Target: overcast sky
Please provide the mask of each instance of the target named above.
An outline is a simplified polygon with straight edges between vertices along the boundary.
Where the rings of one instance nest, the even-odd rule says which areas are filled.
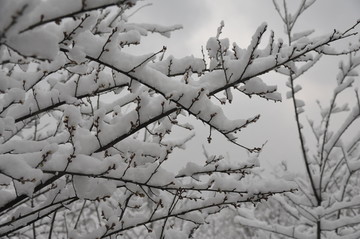
[[[132,21],[162,24],[163,25],[182,24],[184,29],[173,33],[172,37],[168,39],[154,35],[143,41],[139,48],[139,53],[155,52],[161,49],[164,44],[168,49],[167,53],[179,57],[190,55],[201,56],[201,46],[205,46],[208,38],[214,36],[221,20],[225,21],[225,27],[222,36],[229,38],[231,42],[236,42],[241,48],[246,48],[257,27],[264,22],[268,22],[268,29],[274,30],[277,38],[286,38],[283,33],[283,28],[279,17],[270,0],[152,0],[139,2],[138,7],[152,2],[152,6],[144,8],[132,17]],[[285,79],[276,74],[270,74],[263,77],[268,84],[277,84],[283,96],[283,103],[275,103],[239,96],[232,105],[225,107],[231,118],[246,118],[256,114],[261,114],[261,120],[239,134],[239,142],[247,146],[259,146],[268,141],[261,155],[261,161],[263,166],[273,165],[283,160],[288,161],[291,169],[298,170],[302,164],[298,139],[291,102],[285,99]],[[321,35],[331,32],[335,29],[342,30],[347,28],[360,19],[360,0],[317,0],[317,2],[302,15],[294,31],[299,31],[312,29],[316,31],[315,35]],[[304,87],[298,97],[306,102],[306,112],[302,115],[302,119],[315,117],[318,110],[314,101],[318,99],[325,104],[328,102],[327,98],[333,93],[339,58],[326,57],[319,65],[298,81]],[[206,142],[208,128],[196,123],[197,131],[197,137],[189,145],[186,152],[177,153],[177,157],[183,157],[181,163],[185,163],[185,159],[197,161],[202,143],[213,153],[229,153],[232,160],[243,159],[247,157],[244,151],[225,142],[221,138],[216,140],[210,146]],[[287,2],[296,3],[301,1],[292,0]],[[347,100],[352,100],[350,91]],[[198,153],[194,158],[193,152]]]

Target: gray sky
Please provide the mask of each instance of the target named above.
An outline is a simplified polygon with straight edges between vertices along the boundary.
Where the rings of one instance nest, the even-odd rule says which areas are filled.
[[[140,22],[155,23],[163,25],[182,24],[185,29],[173,33],[169,39],[153,35],[144,40],[138,49],[141,54],[158,51],[165,45],[168,49],[167,53],[179,57],[190,55],[201,56],[201,46],[205,46],[208,38],[214,36],[221,20],[225,21],[225,26],[222,37],[228,37],[231,42],[236,42],[241,48],[246,48],[257,27],[264,22],[268,22],[268,30],[274,30],[276,38],[284,38],[282,23],[274,8],[271,0],[255,0],[249,1],[237,0],[152,0],[140,2],[139,7],[150,2],[154,5],[142,9],[132,17],[132,21]],[[261,162],[264,167],[275,164],[283,160],[288,161],[291,169],[297,170],[302,163],[300,154],[298,138],[291,102],[285,98],[285,78],[273,73],[262,77],[268,84],[277,84],[283,96],[283,103],[274,103],[261,100],[256,100],[241,96],[232,104],[225,108],[231,118],[245,118],[261,113],[261,120],[239,134],[239,142],[249,146],[261,146],[266,140],[268,141],[261,155]],[[355,23],[360,17],[360,0],[317,0],[317,2],[302,15],[295,30],[299,31],[312,29],[316,31],[315,35],[322,35],[333,31],[333,29],[343,30]],[[339,58],[326,57],[319,65],[299,80],[298,84],[303,85],[303,90],[299,93],[298,97],[306,102],[306,112],[301,115],[303,120],[307,117],[312,118],[319,112],[314,100],[318,99],[325,104],[333,91]],[[210,146],[205,142],[209,129],[196,122],[197,137],[189,145],[186,152],[177,152],[177,157],[184,158],[180,164],[185,163],[185,158],[198,161],[200,157],[201,144],[205,144],[211,153],[218,154],[228,152],[232,160],[246,157],[246,152],[224,141],[220,136]],[[343,100],[353,100],[351,93],[348,98]],[[193,152],[197,152],[198,157],[193,157]],[[292,0],[287,2],[296,3],[300,1]]]

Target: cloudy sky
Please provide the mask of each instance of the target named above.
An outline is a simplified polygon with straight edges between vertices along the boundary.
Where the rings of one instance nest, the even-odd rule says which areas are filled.
[[[168,49],[167,53],[179,58],[190,54],[201,58],[201,46],[205,46],[208,38],[215,35],[220,22],[224,19],[225,27],[222,36],[229,38],[231,42],[236,42],[241,48],[246,48],[257,27],[264,22],[268,22],[268,29],[274,30],[277,37],[285,39],[281,20],[274,8],[271,0],[181,0],[152,0],[140,2],[138,6],[145,5],[151,3],[152,5],[142,9],[131,17],[132,21],[139,22],[155,23],[165,25],[182,24],[184,29],[173,33],[172,37],[168,39],[154,35],[149,37],[138,47],[139,53],[155,52],[161,49],[164,44]],[[249,146],[259,146],[268,141],[261,155],[261,161],[263,166],[273,165],[283,160],[287,161],[292,170],[298,170],[302,164],[298,139],[291,102],[285,99],[285,79],[277,74],[273,73],[263,77],[268,84],[277,84],[283,96],[283,103],[275,103],[239,96],[234,103],[225,108],[231,118],[246,118],[256,114],[261,114],[261,119],[257,124],[247,128],[239,136],[239,142]],[[315,4],[305,12],[299,20],[294,32],[312,29],[316,31],[315,35],[321,35],[331,32],[335,29],[341,30],[346,29],[360,19],[360,0],[318,0]],[[306,102],[306,111],[302,116],[303,121],[307,117],[317,119],[318,108],[315,102],[318,98],[323,104],[328,103],[328,98],[333,91],[339,58],[327,57],[297,82],[304,87],[298,97]],[[246,153],[219,138],[210,145],[206,143],[208,128],[196,123],[198,137],[189,144],[186,152],[178,152],[177,157],[182,158],[181,162],[186,163],[185,159],[198,160],[202,143],[213,154],[228,154],[232,160],[242,159],[246,158]],[[291,0],[290,8],[294,9],[299,1]],[[348,97],[343,99],[347,101],[354,101],[350,91]],[[344,43],[336,47],[342,47],[348,43]],[[310,136],[308,142],[312,142]],[[337,120],[341,122],[341,117]]]

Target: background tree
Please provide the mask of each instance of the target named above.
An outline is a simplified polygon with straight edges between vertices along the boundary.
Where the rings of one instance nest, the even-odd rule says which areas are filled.
[[[359,190],[359,163],[360,157],[359,146],[360,140],[358,126],[358,121],[360,114],[360,102],[358,90],[356,86],[358,77],[356,70],[360,64],[360,58],[357,54],[360,45],[356,42],[349,46],[349,50],[339,52],[334,49],[327,47],[318,50],[306,64],[290,63],[277,70],[288,77],[287,85],[290,90],[286,95],[292,101],[295,112],[295,118],[303,160],[305,164],[306,178],[297,176],[289,179],[297,183],[299,190],[296,194],[287,194],[283,197],[274,197],[280,207],[276,207],[292,219],[279,221],[275,219],[259,220],[259,216],[244,210],[239,210],[238,223],[276,233],[279,237],[304,238],[359,238],[360,211]],[[301,115],[304,111],[304,101],[300,100],[297,94],[303,88],[298,84],[298,78],[315,65],[323,55],[340,56],[338,55],[347,55],[346,60],[340,62],[338,75],[336,77],[336,86],[328,104],[324,107],[319,101],[320,115],[319,120],[304,119]],[[291,14],[287,5],[287,1],[283,1],[282,7],[274,0],[275,7],[284,23],[289,45],[309,42],[307,38],[313,31],[307,31],[300,33],[293,33],[294,26],[301,14],[316,1],[303,0],[296,11]],[[358,25],[359,20],[354,26],[345,31],[347,35]],[[289,177],[285,166],[282,175]],[[341,96],[353,95],[351,100]],[[340,114],[344,115],[340,120],[335,118]],[[308,125],[310,130],[306,131],[303,125]],[[339,32],[334,30],[334,36]]]
[[[209,59],[189,57],[178,59],[171,56],[165,58],[166,46],[155,53],[136,56],[129,53],[128,48],[137,47],[148,33],[158,33],[166,36],[182,27],[131,23],[128,18],[135,10],[136,0],[72,1],[8,1],[1,2],[0,15],[0,94],[0,236],[11,238],[111,238],[116,235],[131,236],[143,235],[143,231],[154,238],[184,238],[192,235],[197,227],[205,221],[206,217],[231,205],[235,207],[245,202],[257,202],[274,194],[293,190],[294,184],[276,180],[253,181],[243,180],[258,165],[257,154],[262,148],[252,148],[238,141],[236,135],[241,129],[258,120],[259,115],[246,119],[228,120],[220,105],[233,102],[232,91],[276,101],[281,99],[275,87],[266,85],[259,76],[295,61],[309,60],[310,52],[319,51],[332,42],[351,36],[349,32],[335,33],[303,43],[287,46],[271,37],[263,50],[258,47],[267,28],[265,23],[256,30],[249,46],[243,50],[235,43],[230,48],[229,40],[221,37],[223,22],[215,35],[206,44]],[[187,121],[192,116],[210,127],[208,142],[212,139],[211,133],[215,131],[230,142],[254,154],[247,161],[231,164],[219,156],[211,156],[205,153],[204,165],[189,164],[174,174],[163,167],[164,161],[173,160],[171,154],[175,148],[181,148],[192,138],[194,129]],[[178,137],[173,132],[179,130],[186,136]]]

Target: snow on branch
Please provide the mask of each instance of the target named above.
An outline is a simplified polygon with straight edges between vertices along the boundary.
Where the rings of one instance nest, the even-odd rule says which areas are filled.
[[[269,86],[260,77],[263,73],[289,66],[295,61],[309,59],[308,55],[335,41],[351,36],[350,31],[333,33],[324,37],[288,46],[280,41],[276,44],[273,33],[265,49],[259,47],[268,25],[263,24],[256,30],[250,45],[242,49],[235,42],[231,50],[228,38],[220,38],[223,22],[214,37],[209,39],[207,46],[210,63],[209,68],[204,60],[190,56],[180,59],[170,56],[165,58],[166,46],[156,52],[135,56],[127,52],[126,47],[136,47],[147,34],[155,32],[167,37],[173,31],[181,29],[179,25],[169,26],[133,23],[129,22],[128,10],[135,6],[137,0],[69,1],[6,1],[1,8],[0,41],[0,236],[17,237],[30,237],[35,234],[43,234],[49,237],[98,238],[137,232],[157,238],[176,234],[190,236],[210,215],[228,207],[237,207],[246,202],[257,203],[274,195],[294,191],[295,183],[274,180],[248,181],[248,177],[258,165],[257,156],[239,164],[226,162],[223,156],[205,156],[204,164],[190,163],[175,173],[166,170],[165,162],[178,160],[172,154],[175,149],[185,149],[185,145],[194,137],[195,130],[187,116],[191,115],[232,143],[251,152],[261,152],[261,147],[251,147],[239,137],[241,130],[259,120],[259,114],[243,119],[229,119],[221,104],[236,102],[231,93],[233,89],[249,96],[255,95],[273,101],[282,100],[276,86]],[[221,99],[220,93],[225,93],[225,99]],[[177,130],[182,132],[180,138],[176,134]]]

